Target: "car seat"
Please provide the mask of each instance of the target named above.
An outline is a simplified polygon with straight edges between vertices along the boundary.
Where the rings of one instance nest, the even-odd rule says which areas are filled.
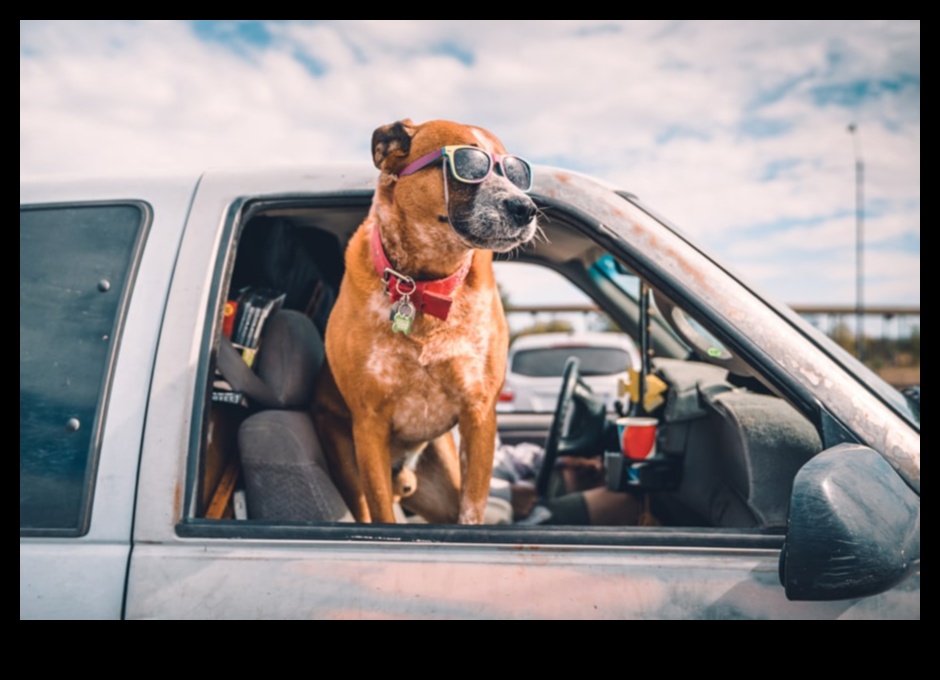
[[[227,338],[223,337],[219,353],[219,369],[232,386],[247,395],[251,407],[261,409],[243,421],[238,430],[238,445],[245,488],[248,519],[279,521],[351,521],[352,517],[330,477],[324,455],[309,413],[316,379],[324,359],[323,342],[313,322],[303,313],[282,309],[266,322],[255,365],[256,371],[249,368]]]
[[[683,473],[679,489],[658,494],[653,500],[653,512],[673,525],[775,529],[785,528],[792,485],[797,470],[822,449],[821,439],[814,426],[792,406],[778,397],[736,388],[727,381],[727,372],[707,364],[658,359],[658,371],[670,388],[661,417],[661,444],[665,454],[682,457]]]
[[[711,395],[706,393],[705,401],[718,417],[718,433],[717,464],[723,474],[726,495],[720,513],[715,506],[717,526],[782,528],[786,526],[789,502],[796,473],[807,461],[822,450],[821,438],[813,425],[792,406],[778,397],[744,391],[734,390]]]

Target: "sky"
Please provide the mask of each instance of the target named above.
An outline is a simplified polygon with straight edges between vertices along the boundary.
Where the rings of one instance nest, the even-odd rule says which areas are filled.
[[[856,295],[856,161],[864,167],[864,299],[867,304],[920,305],[920,21],[214,21],[20,21],[20,177],[196,172],[212,167],[293,165],[328,162],[370,162],[370,139],[374,128],[406,117],[418,122],[440,118],[482,126],[499,135],[509,151],[532,161],[586,172],[635,194],[759,290],[789,304],[855,305]],[[514,300],[520,304],[554,300]]]

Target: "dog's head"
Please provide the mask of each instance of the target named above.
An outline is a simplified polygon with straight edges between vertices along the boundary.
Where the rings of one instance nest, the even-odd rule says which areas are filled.
[[[404,222],[439,231],[440,238],[455,239],[470,247],[506,252],[530,240],[537,230],[536,206],[524,189],[526,171],[531,171],[526,164],[512,157],[504,158],[506,150],[496,137],[482,128],[445,121],[431,121],[418,126],[406,119],[376,129],[372,138],[373,161],[382,172],[379,188],[379,198],[399,214]],[[444,147],[473,146],[486,153],[464,153],[457,156],[457,162],[473,164],[471,168],[453,168],[453,157],[442,152]],[[479,180],[488,160],[492,169]]]

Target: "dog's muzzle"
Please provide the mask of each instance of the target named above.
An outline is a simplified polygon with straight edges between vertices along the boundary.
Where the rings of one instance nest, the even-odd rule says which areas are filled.
[[[458,234],[473,247],[489,249],[498,252],[506,252],[530,240],[535,234],[537,227],[537,206],[530,197],[514,188],[508,188],[495,182],[488,187],[485,182],[472,197],[465,211],[452,210],[451,225]]]

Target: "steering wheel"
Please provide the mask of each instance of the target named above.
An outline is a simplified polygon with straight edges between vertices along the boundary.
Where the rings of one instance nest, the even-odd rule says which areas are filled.
[[[561,388],[544,449],[544,455],[536,482],[536,490],[539,497],[546,497],[556,462],[560,455],[590,456],[598,453],[598,446],[604,434],[604,422],[606,415],[606,408],[604,402],[594,396],[590,388],[580,378],[578,357],[568,357],[563,374]]]

